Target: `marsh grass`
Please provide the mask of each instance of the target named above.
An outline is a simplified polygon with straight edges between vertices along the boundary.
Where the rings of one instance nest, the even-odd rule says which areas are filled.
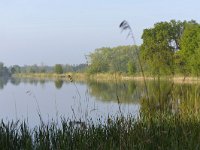
[[[80,150],[89,149],[107,149],[111,149],[115,150],[120,149],[124,150],[125,149],[172,149],[200,149],[199,139],[200,141],[200,117],[192,117],[182,118],[178,115],[174,116],[166,114],[155,114],[150,117],[141,117],[137,119],[134,119],[130,116],[125,118],[121,116],[114,118],[109,118],[105,124],[98,124],[91,122],[85,127],[72,125],[70,120],[62,120],[60,125],[58,125],[54,122],[45,125],[43,124],[37,126],[33,129],[29,128],[26,122],[12,122],[4,123],[3,120],[0,124],[0,149],[43,149],[41,150],[49,149],[47,150],[56,149],[82,149]]]
[[[86,120],[68,120],[62,119],[60,123],[53,121],[45,125],[41,120],[41,124],[31,129],[26,122],[12,122],[4,123],[3,120],[0,124],[0,149],[45,149],[49,150],[54,149],[79,149],[83,150],[85,149],[116,150],[137,149],[141,150],[168,149],[189,150],[200,149],[200,111],[199,102],[200,98],[199,89],[199,85],[196,85],[193,90],[191,86],[182,87],[182,86],[175,88],[172,84],[169,88],[160,85],[160,82],[156,83],[155,89],[149,87],[149,102],[146,96],[141,97],[141,105],[140,114],[137,119],[131,116],[125,117],[121,114],[117,117],[109,117],[105,123],[100,119],[93,122],[92,120],[83,125]],[[171,112],[177,109],[174,114]],[[158,86],[161,90],[156,90]]]

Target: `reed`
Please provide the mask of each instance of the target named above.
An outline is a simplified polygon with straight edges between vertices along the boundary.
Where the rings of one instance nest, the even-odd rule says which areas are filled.
[[[96,122],[91,122],[83,127],[75,122],[74,124],[70,123],[73,121],[63,119],[60,123],[60,125],[52,121],[51,123],[45,125],[43,124],[37,126],[33,129],[29,129],[27,122],[12,122],[4,123],[3,120],[0,124],[0,149],[49,149],[82,149],[80,150],[89,149],[142,149],[140,150],[149,149],[196,149],[200,149],[199,139],[200,141],[200,117],[192,116],[185,118],[183,118],[177,115],[173,115],[163,114],[161,115],[157,113],[150,117],[145,117],[141,116],[137,119],[133,119],[131,116],[127,117],[122,117],[110,118],[103,124],[99,124]]]

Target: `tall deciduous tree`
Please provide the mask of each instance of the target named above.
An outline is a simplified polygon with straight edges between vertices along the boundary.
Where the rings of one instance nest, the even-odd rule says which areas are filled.
[[[185,74],[189,74],[191,73],[197,75],[199,75],[200,71],[200,60],[199,62],[200,54],[200,25],[198,24],[194,21],[190,21],[185,25],[185,29],[180,41],[181,45],[181,50],[179,53],[180,61]]]
[[[55,73],[60,74],[64,73],[63,72],[63,69],[61,64],[56,64],[54,68],[55,72]]]
[[[174,74],[174,53],[178,50],[180,49],[180,38],[183,32],[184,28],[184,23],[179,21],[177,22],[173,20],[169,22],[160,22],[155,24],[153,28],[147,29],[145,29],[142,36],[143,42],[142,46],[141,47],[141,56],[147,65],[150,72],[155,75],[160,75],[161,73]]]
[[[3,77],[10,76],[10,73],[7,67],[4,66],[4,63],[0,62],[0,77],[5,76]]]

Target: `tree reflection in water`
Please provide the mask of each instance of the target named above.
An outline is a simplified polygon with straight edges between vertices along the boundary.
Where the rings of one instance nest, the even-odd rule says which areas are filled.
[[[145,94],[144,85],[141,81],[127,81],[115,83],[116,82],[107,82],[90,80],[86,82],[81,82],[80,85],[86,84],[89,92],[89,96],[94,96],[96,100],[99,100],[105,102],[111,102],[118,103],[116,96],[119,96],[120,103],[129,104],[140,104],[140,112],[144,114],[148,112],[163,112],[171,114],[179,114],[185,116],[192,113],[198,115],[200,111],[200,84],[196,83],[191,84],[175,84],[169,81],[161,81],[159,84],[156,80],[148,81],[147,84],[149,95],[150,102],[149,104],[145,98]],[[39,84],[43,85],[51,81],[49,80],[28,79],[12,78],[7,78],[3,77],[5,78],[0,78],[0,89],[3,89],[8,82],[14,85],[18,85],[22,82],[26,84],[31,84],[35,85]],[[61,89],[63,85],[64,81],[60,80],[53,81],[57,89]],[[77,82],[77,87],[79,84]]]
[[[55,87],[58,89],[61,89],[63,84],[63,80],[55,80],[54,83],[55,83]]]

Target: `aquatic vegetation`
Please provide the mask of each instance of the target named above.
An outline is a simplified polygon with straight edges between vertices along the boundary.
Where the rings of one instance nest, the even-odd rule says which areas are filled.
[[[53,121],[47,125],[42,124],[31,130],[26,122],[12,122],[4,123],[3,120],[0,124],[0,149],[199,149],[200,147],[199,143],[200,135],[200,117],[196,117],[192,116],[191,117],[183,118],[177,115],[172,115],[156,113],[152,116],[141,116],[137,119],[133,119],[131,116],[124,118],[126,117],[109,118],[104,124],[99,123],[90,122],[88,125],[81,121],[77,122],[63,119],[60,124],[57,124]]]

